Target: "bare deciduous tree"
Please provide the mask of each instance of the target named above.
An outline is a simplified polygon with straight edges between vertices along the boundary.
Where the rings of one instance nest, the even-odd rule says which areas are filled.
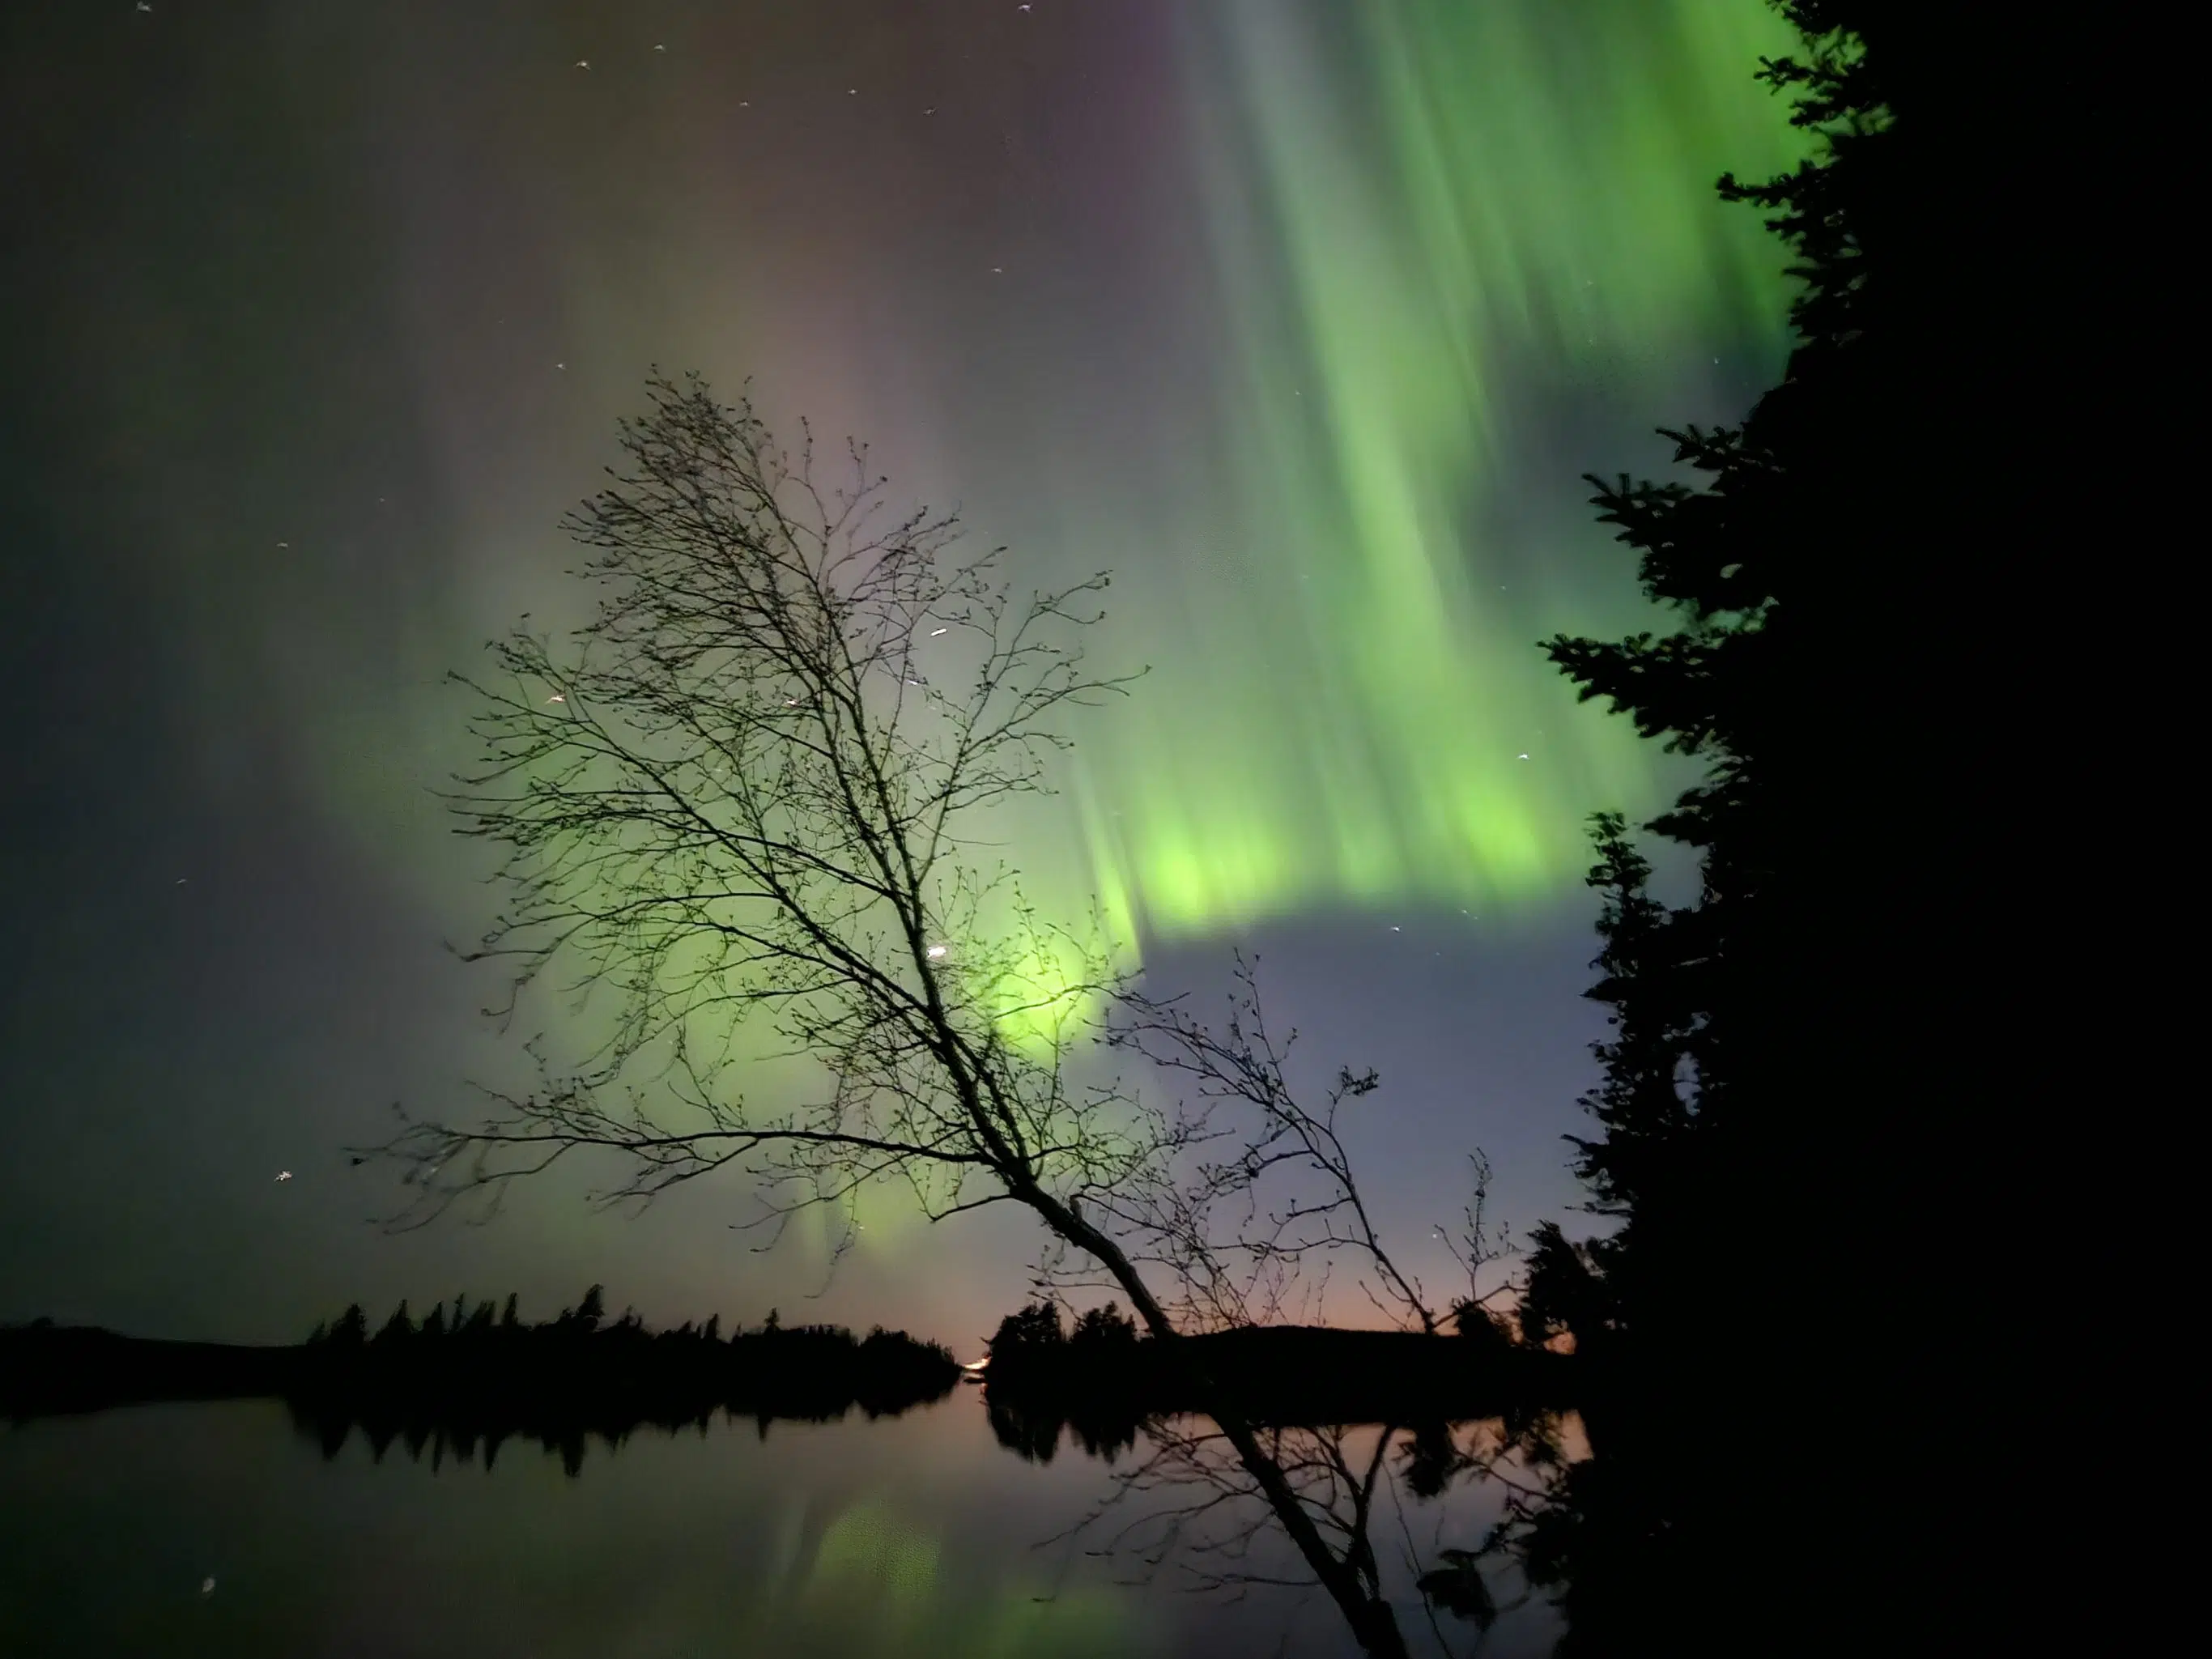
[[[839,484],[821,482],[810,442],[787,455],[747,404],[720,404],[698,378],[653,382],[648,413],[623,428],[623,467],[568,520],[602,599],[566,647],[523,629],[492,647],[498,677],[469,681],[483,756],[453,799],[465,832],[497,846],[510,902],[471,955],[509,968],[514,1000],[556,975],[606,1023],[596,1049],[527,1095],[501,1094],[473,1125],[409,1118],[381,1152],[405,1164],[423,1218],[464,1197],[495,1204],[509,1183],[583,1151],[617,1154],[626,1173],[608,1197],[647,1200],[676,1184],[732,1167],[762,1178],[775,1217],[809,1206],[849,1206],[870,1182],[902,1180],[932,1219],[1001,1201],[1019,1204],[1128,1301],[1153,1339],[1271,1315],[1302,1267],[1349,1248],[1377,1303],[1425,1331],[1438,1328],[1416,1281],[1393,1261],[1356,1186],[1337,1115],[1376,1084],[1346,1071],[1319,1113],[1297,1105],[1247,974],[1223,1035],[1123,983],[1100,928],[1065,929],[1028,908],[1012,871],[978,869],[977,818],[1048,785],[1045,760],[1067,741],[1055,717],[1116,694],[1127,681],[1089,672],[1077,644],[1106,577],[1016,601],[987,556],[961,557],[951,518],[888,515],[864,450],[848,446]],[[1208,1397],[1220,1440],[1370,1651],[1404,1650],[1371,1572],[1331,1540],[1230,1399]],[[1127,1011],[1115,1040],[1178,1076],[1194,1097],[1170,1104],[1070,1075],[1073,1049],[1115,1005]],[[804,1104],[760,1109],[733,1088],[733,1067],[766,1045],[819,1061],[826,1081]]]
[[[1158,1137],[1179,1155],[1092,1200],[1139,1262],[1165,1269],[1188,1322],[1213,1328],[1273,1322],[1297,1287],[1314,1287],[1308,1267],[1347,1252],[1360,1264],[1356,1284],[1375,1310],[1393,1322],[1434,1334],[1441,1326],[1419,1281],[1394,1259],[1360,1190],[1345,1138],[1344,1111],[1379,1087],[1379,1074],[1340,1068],[1317,1109],[1304,1104],[1288,1072],[1297,1032],[1271,1032],[1260,995],[1256,963],[1238,954],[1226,1017],[1218,1027],[1194,1017],[1182,1001],[1150,999],[1135,988],[1123,988],[1108,1042],[1140,1056],[1184,1093]]]
[[[932,1217],[1010,1199],[1066,1226],[1062,1193],[1082,1182],[1109,1183],[1151,1150],[1114,1101],[1071,1088],[1062,1067],[1067,1030],[1114,981],[1100,939],[1047,927],[1024,904],[1012,872],[979,872],[965,840],[979,811],[1043,787],[1043,757],[1066,742],[1054,717],[1121,686],[1087,672],[1074,641],[1105,577],[1015,603],[988,556],[956,560],[954,520],[921,514],[890,520],[860,448],[836,487],[822,483],[810,445],[788,456],[746,405],[721,405],[698,379],[653,384],[650,412],[622,429],[626,465],[568,521],[603,597],[568,650],[521,629],[492,647],[499,678],[469,681],[483,756],[453,798],[465,832],[499,845],[510,903],[471,956],[509,965],[515,995],[561,971],[609,1025],[595,1052],[471,1127],[411,1121],[392,1148],[411,1164],[428,1213],[465,1194],[495,1199],[510,1182],[587,1148],[627,1155],[616,1198],[641,1197],[732,1164],[765,1176],[781,1206],[848,1202],[872,1179],[906,1179]],[[741,1042],[822,1060],[828,1086],[806,1106],[757,1112],[730,1085]]]

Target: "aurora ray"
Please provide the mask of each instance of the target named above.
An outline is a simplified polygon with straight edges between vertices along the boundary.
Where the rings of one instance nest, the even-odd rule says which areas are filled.
[[[1663,406],[1689,371],[1723,350],[1778,361],[1787,296],[1776,252],[1753,216],[1715,201],[1716,176],[1786,167],[1799,142],[1751,71],[1788,38],[1759,0],[1617,0],[1586,6],[1398,0],[1347,9],[1246,0],[1190,14],[1183,38],[1190,153],[1200,167],[1219,313],[1230,322],[1207,465],[1221,514],[1141,571],[1114,625],[1141,641],[1155,671],[1134,699],[1085,733],[1073,796],[1088,868],[1067,874],[1099,893],[1124,937],[1198,934],[1311,909],[1409,903],[1512,908],[1571,886],[1587,861],[1580,824],[1595,806],[1651,807],[1660,796],[1652,763],[1621,725],[1574,706],[1534,641],[1600,623],[1571,564],[1552,556],[1565,526],[1496,529],[1541,455],[1523,432],[1560,399],[1650,392]]]

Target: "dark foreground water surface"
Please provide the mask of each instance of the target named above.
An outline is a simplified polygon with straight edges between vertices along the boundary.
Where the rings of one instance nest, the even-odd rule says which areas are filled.
[[[878,1421],[733,1423],[673,1437],[646,1429],[614,1450],[594,1440],[573,1479],[557,1454],[510,1441],[490,1468],[391,1445],[379,1462],[357,1431],[329,1462],[276,1401],[151,1406],[0,1427],[0,1654],[27,1655],[422,1656],[929,1656],[1342,1655],[1356,1651],[1333,1606],[1319,1591],[1266,1585],[1192,1589],[1203,1574],[1290,1575],[1293,1567],[1265,1522],[1243,1559],[1185,1541],[1150,1577],[1140,1546],[1161,1533],[1143,1521],[1207,1496],[1173,1484],[1126,1494],[1107,1520],[1066,1535],[1115,1492],[1148,1442],[1108,1465],[1066,1443],[1048,1465],[1028,1462],[996,1443],[978,1389],[963,1388],[939,1404]],[[1384,1480],[1370,1527],[1413,1652],[1471,1651],[1477,1632],[1447,1619],[1433,1632],[1406,1563],[1478,1541],[1501,1503],[1496,1486],[1462,1486],[1426,1502]],[[1559,1630],[1550,1608],[1537,1601],[1504,1613],[1479,1649],[1500,1659],[1547,1652]],[[1231,1502],[1192,1530],[1221,1542],[1256,1518]]]

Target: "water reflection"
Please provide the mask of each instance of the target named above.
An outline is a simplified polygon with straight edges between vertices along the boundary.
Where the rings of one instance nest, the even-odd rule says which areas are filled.
[[[1503,1602],[1492,1580],[1510,1574],[1528,1518],[1548,1508],[1563,1445],[1555,1405],[1570,1398],[1574,1362],[1559,1354],[1515,1344],[1487,1317],[1462,1322],[1462,1335],[1276,1326],[1234,1328],[1167,1340],[1146,1340],[1110,1306],[1087,1313],[1069,1333],[1052,1304],[1039,1302],[1004,1320],[991,1342],[986,1383],[991,1425],[1000,1443],[1030,1462],[1049,1463],[1065,1436],[1109,1464],[1133,1449],[1134,1462],[1078,1531],[1108,1557],[1136,1564],[1146,1578],[1168,1570],[1193,1589],[1240,1591],[1255,1585],[1311,1585],[1324,1590],[1361,1651],[1386,1659],[1408,1653],[1409,1606],[1449,1651],[1438,1615],[1471,1624],[1480,1636],[1528,1595]],[[1504,1507],[1480,1534],[1418,1542],[1407,1505],[1433,1505],[1459,1486],[1485,1489]],[[1386,1515],[1395,1525],[1387,1540],[1376,1535]]]
[[[418,1323],[403,1302],[373,1338],[357,1304],[297,1347],[250,1347],[131,1339],[103,1329],[58,1328],[47,1322],[0,1330],[0,1413],[22,1419],[161,1401],[276,1396],[284,1401],[296,1425],[333,1458],[358,1428],[378,1462],[396,1440],[416,1458],[495,1461],[503,1443],[520,1437],[559,1454],[569,1475],[579,1474],[590,1440],[617,1449],[640,1428],[704,1431],[716,1417],[752,1419],[763,1438],[774,1420],[835,1422],[856,1409],[872,1419],[940,1399],[955,1386],[961,1370],[942,1346],[878,1328],[861,1339],[841,1327],[764,1327],[722,1337],[717,1321],[653,1334],[633,1312],[608,1323],[596,1285],[576,1306],[535,1325],[521,1322],[511,1296],[504,1312],[457,1297],[450,1320],[441,1303]]]
[[[288,1408],[271,1402],[155,1406],[17,1425],[0,1437],[0,1649],[19,1653],[528,1654],[1060,1655],[1349,1655],[1358,1644],[1243,1492],[1204,1484],[1225,1470],[1211,1427],[1195,1418],[1147,1424],[1111,1465],[1070,1452],[1046,1464],[1006,1455],[978,1389],[890,1419],[777,1423],[764,1440],[751,1419],[670,1436],[635,1434],[572,1477],[561,1457],[518,1443],[489,1471],[439,1456],[435,1435],[379,1463],[372,1442],[350,1436],[327,1461],[288,1431]],[[1504,1431],[1499,1425],[1421,1430],[1272,1431],[1269,1443],[1312,1495],[1348,1474],[1370,1483],[1364,1522],[1380,1588],[1411,1631],[1427,1627],[1416,1569],[1504,1518],[1497,1486],[1469,1480],[1465,1464]],[[1536,1602],[1503,1616],[1481,1650],[1511,1656],[1547,1651],[1558,1630],[1546,1607]],[[1453,1473],[1425,1496],[1418,1487],[1446,1464]],[[1468,1644],[1447,1613],[1453,1652]]]
[[[1552,1628],[1550,1600],[1563,1588],[1555,1552],[1528,1547],[1562,1537],[1567,1480],[1587,1455],[1577,1417],[1546,1409],[1479,1421],[1265,1425],[1255,1432],[1258,1457],[1204,1416],[1154,1415],[1135,1424],[1078,1406],[1068,1414],[1014,1394],[988,1400],[990,1426],[1000,1444],[1030,1463],[1049,1463],[1063,1442],[1116,1467],[1109,1490],[1066,1534],[1137,1583],[1173,1582],[1182,1589],[1241,1594],[1255,1588],[1315,1588],[1312,1565],[1291,1543],[1283,1494],[1304,1513],[1348,1577],[1347,1587],[1331,1589],[1358,1648],[1370,1653],[1407,1653],[1419,1645],[1408,1634],[1425,1631],[1444,1653],[1472,1650],[1448,1626],[1466,1630],[1486,1651],[1522,1651],[1534,1630]],[[1510,1615],[1527,1612],[1514,1632],[1521,1639],[1492,1650],[1486,1640]]]

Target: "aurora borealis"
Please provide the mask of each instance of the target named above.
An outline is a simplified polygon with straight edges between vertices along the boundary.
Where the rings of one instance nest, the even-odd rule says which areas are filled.
[[[1561,526],[1520,521],[1542,453],[1524,428],[1559,399],[1680,387],[1686,366],[1748,349],[1770,360],[1779,344],[1783,290],[1760,228],[1712,202],[1710,181],[1727,167],[1769,171],[1788,160],[1787,125],[1733,69],[1781,46],[1774,21],[1756,6],[1626,4],[1581,9],[1425,3],[1303,10],[1255,3],[1220,7],[1189,27],[1187,109],[1222,338],[1202,447],[1222,504],[1167,569],[1141,565],[1139,629],[1159,678],[1101,732],[1082,776],[1093,877],[1154,930],[1200,933],[1321,905],[1490,904],[1555,896],[1585,865],[1579,825],[1595,800],[1653,801],[1649,758],[1622,728],[1575,711],[1529,643],[1547,632],[1603,625],[1583,565],[1563,555]]]
[[[1396,1105],[1376,1129],[1374,1180],[1411,1214],[1452,1213],[1460,1152],[1480,1139],[1531,1214],[1565,1194],[1557,1142],[1585,1068],[1583,816],[1659,799],[1656,759],[1553,674],[1534,644],[1549,632],[1636,624],[1632,572],[1588,516],[1580,471],[1658,465],[1651,424],[1735,415],[1778,362],[1783,279],[1753,216],[1712,200],[1716,174],[1772,168],[1794,140],[1751,70],[1782,38],[1759,0],[982,4],[329,4],[21,9],[9,21],[9,290],[10,478],[32,635],[6,665],[37,801],[9,830],[23,904],[11,967],[12,1217],[0,1246],[0,1304],[163,1329],[288,1330],[324,1311],[334,1279],[368,1299],[448,1293],[447,1263],[547,1301],[602,1277],[659,1315],[775,1300],[811,1270],[745,1255],[708,1200],[627,1224],[551,1194],[503,1230],[384,1240],[339,1158],[393,1099],[436,1100],[511,1063],[441,941],[471,935],[488,900],[431,793],[464,750],[442,675],[520,613],[573,615],[559,514],[592,487],[653,363],[741,384],[775,423],[869,438],[898,499],[954,505],[1020,582],[1115,571],[1100,665],[1151,668],[1127,702],[1085,722],[1058,802],[1005,824],[1002,847],[1048,914],[1098,898],[1149,965],[1196,974],[1227,943],[1266,944],[1290,1013],[1382,1066]],[[966,1331],[1013,1292],[1025,1243],[979,1224],[848,1269],[830,1310]]]
[[[1227,946],[1264,948],[1272,1013],[1305,1028],[1313,1065],[1376,1064],[1385,1081],[1354,1132],[1364,1180],[1418,1273],[1451,1277],[1430,1224],[1456,1215],[1477,1144],[1516,1224],[1575,1203],[1559,1141],[1589,1074],[1585,816],[1656,805],[1667,763],[1569,690],[1536,647],[1550,633],[1653,626],[1578,475],[1662,466],[1654,424],[1731,420],[1771,378],[1783,352],[1781,252],[1712,183],[1785,165],[1798,142],[1752,72],[1785,38],[1760,0],[52,0],[0,19],[0,296],[11,619],[0,685],[14,718],[0,1076],[0,1321],[46,1314],[158,1335],[291,1340],[336,1306],[513,1290],[547,1310],[596,1280],[657,1322],[764,1314],[902,1325],[969,1352],[1026,1290],[1034,1234],[994,1212],[927,1230],[891,1191],[832,1280],[815,1233],[761,1253],[737,1182],[702,1183],[638,1216],[592,1209],[564,1171],[490,1228],[380,1233],[394,1200],[344,1151],[385,1133],[390,1102],[449,1108],[473,1079],[514,1083],[519,1039],[481,1017],[490,988],[452,957],[495,902],[434,793],[468,749],[444,676],[524,612],[554,628],[579,614],[558,519],[598,478],[653,365],[750,393],[776,429],[866,438],[897,501],[953,506],[1019,586],[1114,571],[1096,665],[1147,674],[1078,729],[1061,793],[991,827],[1041,911],[1072,921],[1092,898],[1149,974],[1212,994]],[[410,1503],[428,1503],[437,1550],[493,1583],[570,1575],[591,1616],[547,1603],[544,1650],[606,1651],[640,1583],[673,1632],[744,1600],[797,1650],[1042,1652],[1152,1650],[1127,1603],[999,1559],[1050,1527],[960,1472],[997,1453],[974,1425],[846,1468],[797,1448],[657,1447],[611,1480],[612,1529],[539,1489],[374,1490],[357,1515],[266,1512],[233,1541],[311,1616],[312,1569],[359,1551],[358,1606],[395,1605],[372,1568],[418,1548]],[[252,1579],[179,1545],[167,1506],[196,1483],[244,1515],[288,1478],[242,1413],[204,1443],[149,1437],[117,1512],[56,1441],[19,1465],[65,1519],[12,1554],[60,1564],[127,1513],[127,1583]],[[1007,1500],[1079,1507],[1090,1474],[1063,1463]],[[728,1493],[757,1478],[769,1497],[732,1524]]]

